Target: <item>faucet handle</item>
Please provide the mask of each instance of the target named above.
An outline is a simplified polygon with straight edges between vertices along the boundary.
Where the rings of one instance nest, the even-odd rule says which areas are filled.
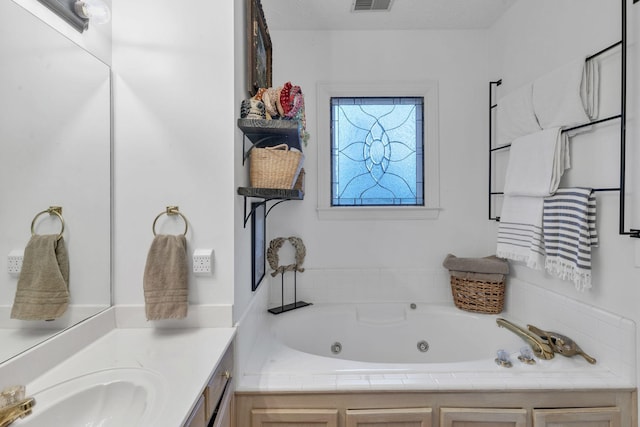
[[[15,404],[19,402],[25,398],[26,389],[24,385],[12,385],[14,386],[9,386],[0,391],[0,407],[4,407]]]

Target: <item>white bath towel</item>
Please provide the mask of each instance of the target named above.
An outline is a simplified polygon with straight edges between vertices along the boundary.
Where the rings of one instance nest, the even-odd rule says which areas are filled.
[[[537,79],[533,83],[532,97],[533,101],[533,108],[539,124],[544,129],[559,127],[567,128],[587,123],[597,117],[598,111],[599,74],[598,69],[598,63],[594,61],[586,62],[582,59],[567,64]]]
[[[498,146],[511,143],[516,138],[541,130],[541,128],[535,116],[532,97],[533,85],[530,83],[523,86],[499,99],[497,103],[496,120],[496,143]]]
[[[543,209],[543,231],[546,255],[545,266],[546,271],[564,280],[572,281],[578,290],[584,290],[591,287],[591,248],[598,245],[598,237],[596,227],[596,198],[591,188],[564,188],[558,190],[553,196],[545,198]]]
[[[558,187],[561,178],[565,170],[570,167],[570,160],[568,146],[568,139],[557,127],[517,138],[511,145],[505,180],[504,195],[543,197],[553,194]]]
[[[515,196],[504,196],[498,232],[496,255],[502,258],[523,262],[530,268],[539,270],[543,268],[545,255],[542,228],[542,213],[544,197]]]

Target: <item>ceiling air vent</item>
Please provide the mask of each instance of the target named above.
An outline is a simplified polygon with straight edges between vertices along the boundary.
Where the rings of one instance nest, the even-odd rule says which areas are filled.
[[[393,0],[354,0],[353,4],[352,11],[356,12],[367,11],[389,11],[391,7]]]

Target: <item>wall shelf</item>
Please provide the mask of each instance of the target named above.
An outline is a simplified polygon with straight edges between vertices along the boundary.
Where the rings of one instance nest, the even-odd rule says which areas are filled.
[[[276,120],[252,119],[240,118],[237,124],[244,134],[243,145],[243,166],[252,148],[257,147],[266,147],[273,146],[284,143],[290,147],[302,151],[301,141],[302,127],[301,123],[296,120]],[[246,149],[247,138],[252,146]]]
[[[240,118],[237,124],[244,134],[243,141],[243,166],[248,158],[251,150],[256,147],[269,147],[284,143],[301,151],[301,140],[300,136],[302,132],[301,123],[295,120],[269,120]],[[244,227],[255,211],[255,206],[265,205],[266,209],[265,218],[276,205],[289,200],[304,200],[304,189],[281,189],[246,187],[238,187],[237,194],[244,197]],[[263,200],[247,211],[247,198],[261,199]],[[251,145],[247,150],[247,139]],[[266,206],[272,201],[271,207]]]

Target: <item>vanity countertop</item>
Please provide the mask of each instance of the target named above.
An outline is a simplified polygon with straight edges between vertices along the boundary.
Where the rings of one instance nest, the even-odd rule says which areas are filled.
[[[163,378],[165,392],[157,407],[158,411],[154,427],[173,427],[180,426],[185,422],[198,398],[206,386],[207,382],[235,335],[235,328],[173,328],[167,329],[145,328],[115,328],[32,381],[27,384],[27,394],[31,395],[69,379],[97,371],[118,368],[140,368],[157,373]]]

